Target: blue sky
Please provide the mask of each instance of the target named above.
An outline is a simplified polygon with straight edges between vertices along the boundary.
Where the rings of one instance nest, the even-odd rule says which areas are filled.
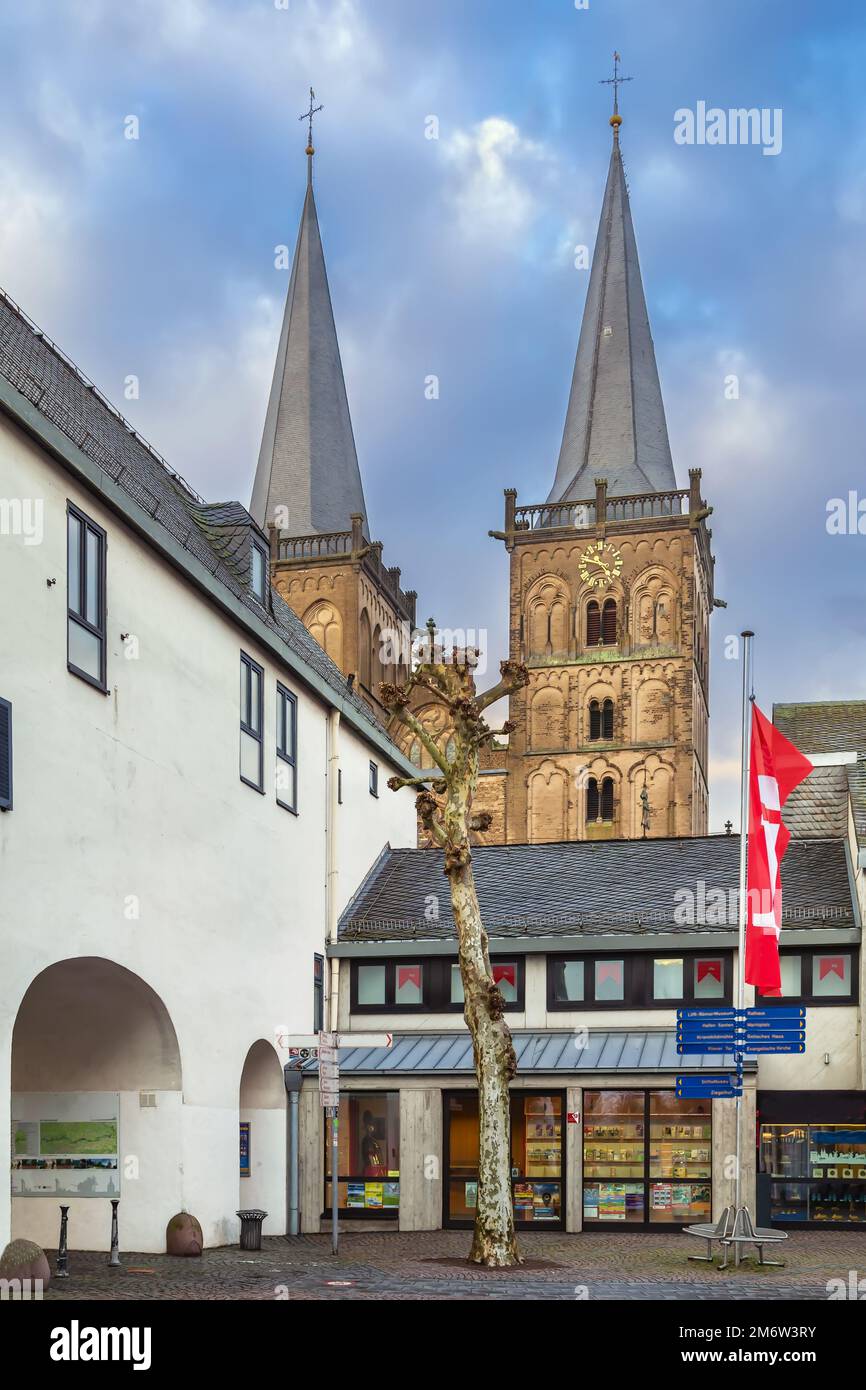
[[[311,82],[325,107],[316,124],[317,200],[372,531],[419,596],[419,613],[453,627],[487,628],[493,662],[506,648],[507,556],[486,532],[502,523],[502,488],[515,485],[523,503],[544,500],[554,472],[588,275],[574,267],[573,246],[594,241],[609,152],[609,89],[600,86],[616,46],[634,80],[622,90],[622,143],[677,475],[702,466],[717,559],[717,592],[730,606],[714,614],[711,656],[711,826],[735,817],[739,664],[725,658],[725,637],[754,627],[758,701],[866,697],[866,536],[826,534],[827,499],[866,491],[863,361],[866,338],[866,115],[862,98],[866,24],[860,4],[789,0],[641,3],[629,0],[467,0],[243,0],[35,0],[0,15],[0,282],[206,498],[249,500],[288,275],[274,268],[274,246],[293,243],[305,185],[305,129],[298,121]],[[710,106],[782,108],[783,148],[775,158],[752,146],[680,146],[673,141],[674,111],[704,101]],[[124,400],[124,379],[139,377],[140,399]],[[739,400],[725,399],[725,376],[739,376]],[[425,400],[424,379],[439,376],[439,400]],[[123,138],[127,116],[139,117],[139,140]],[[424,139],[427,116],[439,118],[439,140]]]

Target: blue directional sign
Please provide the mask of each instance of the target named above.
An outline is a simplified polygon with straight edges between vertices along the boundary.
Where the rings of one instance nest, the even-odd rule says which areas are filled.
[[[748,1052],[754,1055],[804,1053],[806,1049],[805,1042],[777,1042],[747,1042],[745,1045]]]
[[[695,1022],[715,1020],[724,1020],[735,1021],[738,1011],[732,1008],[721,1008],[717,1009],[678,1009],[676,1013],[678,1022]]]
[[[745,1018],[750,1021],[767,1020],[778,1020],[795,1018],[805,1020],[806,1014],[806,1007],[790,1005],[771,1007],[754,1007],[743,1011]]]
[[[749,1050],[752,1043],[767,1043],[775,1041],[782,1043],[805,1042],[806,1038],[805,1030],[772,1030],[768,1029],[760,1031],[747,1030],[742,1036],[744,1049]]]
[[[676,1095],[681,1098],[731,1098],[743,1094],[737,1078],[726,1075],[702,1075],[702,1076],[676,1077]]]

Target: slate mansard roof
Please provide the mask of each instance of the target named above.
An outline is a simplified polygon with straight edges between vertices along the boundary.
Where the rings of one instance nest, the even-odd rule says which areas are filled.
[[[26,317],[19,307],[0,289],[0,407],[32,433],[32,423],[22,401],[1,387],[4,380],[51,426],[121,489],[124,515],[134,526],[144,512],[190,557],[202,566],[223,590],[269,630],[270,634],[289,649],[285,656],[300,663],[299,674],[311,673],[362,730],[374,736],[376,743],[390,742],[362,699],[348,690],[344,676],[272,587],[265,606],[255,598],[249,586],[249,541],[253,535],[265,540],[249,513],[237,502],[207,505],[152,449],[63,354]],[[404,760],[394,747],[393,756],[402,767]]]
[[[793,794],[788,804],[800,793],[802,798],[810,801],[813,816],[822,817],[821,772],[828,783],[832,773],[839,784],[846,783],[850,798],[857,839],[862,850],[866,845],[866,700],[849,700],[805,703],[773,704],[773,724],[806,755],[856,754],[856,760],[832,767],[818,767]]]
[[[712,898],[704,914],[700,905],[715,888],[735,894],[738,882],[739,836],[720,836],[475,847],[472,863],[485,927],[491,936],[509,938],[605,933],[736,931],[736,916],[723,923],[712,922]],[[448,886],[438,850],[388,848],[379,858],[340,918],[339,934],[342,941],[419,939],[446,940],[455,937]],[[783,863],[783,910],[785,924],[802,928],[847,928],[860,926],[852,900],[847,854],[844,840],[792,840]],[[683,920],[682,889],[694,893],[695,920]]]

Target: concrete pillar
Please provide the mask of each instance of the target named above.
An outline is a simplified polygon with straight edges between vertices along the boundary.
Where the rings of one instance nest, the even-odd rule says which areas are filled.
[[[436,1230],[442,1226],[443,1175],[443,1116],[442,1093],[439,1088],[402,1088],[400,1092],[400,1191],[399,1230]]]

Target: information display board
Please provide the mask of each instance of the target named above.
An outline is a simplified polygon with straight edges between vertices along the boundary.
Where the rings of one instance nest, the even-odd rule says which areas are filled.
[[[120,1196],[118,1132],[118,1097],[117,1093],[75,1092],[14,1093],[12,1099],[11,1164],[11,1188],[13,1196],[38,1197],[107,1197]]]

